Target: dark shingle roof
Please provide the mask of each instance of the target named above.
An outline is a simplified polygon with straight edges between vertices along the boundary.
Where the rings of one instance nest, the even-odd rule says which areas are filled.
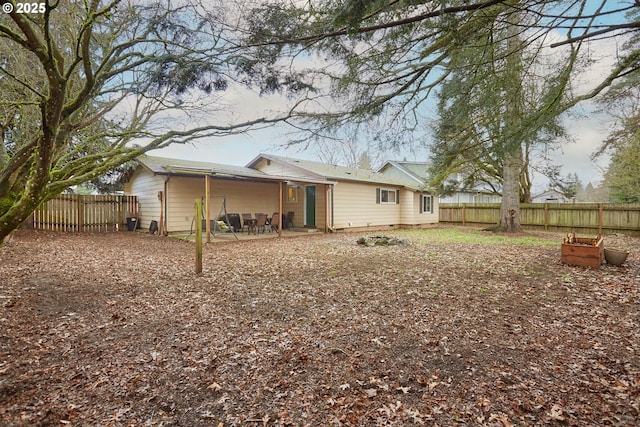
[[[313,174],[317,177],[329,180],[341,180],[365,182],[377,184],[383,184],[415,188],[419,187],[415,181],[408,179],[394,179],[384,174],[375,171],[330,164],[306,160],[295,159],[279,156],[264,154],[260,154],[258,157],[248,164],[248,167],[255,166],[262,158],[283,163],[296,168],[303,169]]]
[[[151,156],[144,156],[137,158],[138,162],[142,164],[154,173],[161,174],[201,175],[212,174],[212,175],[249,177],[262,178],[272,178],[271,176],[255,169],[245,167],[214,163],[197,161],[191,161]]]
[[[321,179],[302,179],[284,176],[277,176],[268,174],[254,168],[215,163],[175,159],[145,155],[137,158],[138,162],[155,174],[166,175],[197,176],[203,176],[207,175],[222,178],[240,178],[272,181],[283,180],[297,180],[306,182],[323,183],[330,183]]]

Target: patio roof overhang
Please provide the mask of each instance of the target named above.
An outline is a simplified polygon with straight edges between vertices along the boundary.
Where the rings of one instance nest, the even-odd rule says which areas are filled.
[[[279,190],[279,212],[283,211],[282,201],[283,195],[283,184],[302,184],[335,185],[337,182],[327,180],[275,175],[266,174],[260,171],[246,168],[231,170],[224,168],[204,168],[184,166],[177,166],[165,165],[162,174],[169,176],[177,176],[204,179],[205,191],[205,204],[206,208],[205,221],[205,227],[207,243],[210,243],[210,213],[208,208],[210,196],[210,179],[234,180],[248,182],[266,182],[278,184]],[[278,230],[278,236],[283,235],[281,226]]]
[[[306,178],[307,177],[297,177],[281,175],[271,175],[256,170],[224,169],[215,169],[179,166],[168,165],[163,168],[167,171],[166,175],[175,175],[189,177],[203,177],[207,176],[213,179],[221,179],[240,180],[250,182],[287,182],[309,184],[322,184],[335,185],[337,182],[327,180]]]

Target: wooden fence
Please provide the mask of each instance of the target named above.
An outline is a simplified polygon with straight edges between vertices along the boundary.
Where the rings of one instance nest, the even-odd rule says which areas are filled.
[[[551,231],[574,231],[580,233],[596,233],[601,232],[605,234],[619,233],[633,235],[640,235],[640,204],[577,203],[573,204],[545,203],[546,204],[533,203],[529,204],[521,204],[521,223],[525,229],[541,229]],[[498,223],[501,204],[440,204],[440,223],[459,223],[465,225],[486,226]]]
[[[138,204],[136,196],[111,195],[90,195],[62,194],[44,203],[34,211],[30,224],[36,230],[48,230],[70,232],[89,232],[112,231],[120,229],[126,229],[126,218],[137,215]]]

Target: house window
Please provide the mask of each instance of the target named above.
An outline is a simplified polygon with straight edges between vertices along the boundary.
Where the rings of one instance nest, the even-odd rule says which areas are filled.
[[[297,202],[297,188],[293,186],[288,186],[287,189],[287,201],[288,203],[292,203]]]
[[[394,204],[398,203],[398,191],[393,189],[376,188],[376,203],[381,204]]]
[[[420,198],[420,213],[433,213],[433,197],[430,195],[421,195]]]

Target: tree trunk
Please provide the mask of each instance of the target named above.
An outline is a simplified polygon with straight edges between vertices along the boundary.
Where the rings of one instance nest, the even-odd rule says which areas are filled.
[[[503,191],[499,222],[496,228],[496,231],[512,232],[513,233],[521,231],[520,214],[520,181],[519,181],[522,159],[521,154],[519,150],[515,150],[505,154],[503,173]]]
[[[512,233],[521,231],[520,214],[521,178],[521,172],[524,164],[523,149],[524,140],[517,140],[524,137],[515,131],[520,128],[523,114],[522,68],[523,64],[522,57],[522,48],[518,32],[518,14],[509,14],[508,19],[510,24],[507,54],[507,67],[509,71],[507,75],[507,87],[505,129],[503,129],[503,172],[503,190],[500,214],[497,230]]]
[[[8,242],[13,231],[17,229],[33,212],[37,207],[39,203],[26,203],[23,199],[22,201],[18,201],[5,212],[0,212],[0,247],[4,243]]]

